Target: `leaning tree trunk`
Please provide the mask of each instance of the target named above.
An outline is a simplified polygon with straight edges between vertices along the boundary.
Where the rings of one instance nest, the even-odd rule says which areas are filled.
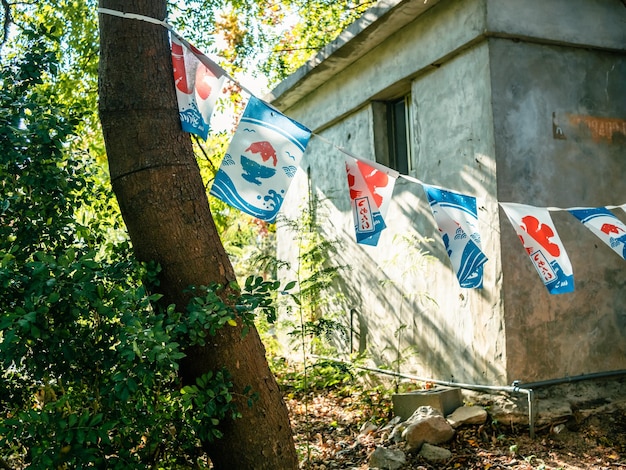
[[[154,260],[162,266],[159,288],[165,302],[183,310],[189,299],[186,288],[218,282],[224,285],[235,279],[233,269],[222,245],[212,219],[205,190],[193,152],[189,135],[180,130],[167,30],[161,26],[135,20],[100,14],[100,44],[99,111],[106,145],[112,184],[137,257],[143,261]],[[245,388],[250,385],[260,398],[249,408],[244,398],[237,403],[243,419],[227,420],[220,427],[225,436],[212,444],[204,443],[216,469],[295,469],[298,465],[287,410],[274,377],[268,367],[263,346],[255,329],[243,338],[240,326],[222,328],[206,347],[189,348],[181,370],[182,380],[188,383],[208,371],[224,367],[231,373],[235,396],[242,396]],[[162,19],[166,16],[166,0],[100,0],[100,7]]]

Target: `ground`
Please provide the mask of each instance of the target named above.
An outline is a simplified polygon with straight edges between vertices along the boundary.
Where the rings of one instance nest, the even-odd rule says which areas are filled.
[[[428,463],[417,455],[407,455],[407,463],[400,469],[560,469],[567,470],[590,469],[626,469],[626,417],[623,412],[612,410],[570,417],[566,422],[538,426],[534,440],[529,437],[528,426],[503,426],[489,419],[484,425],[460,428],[451,442],[439,445],[452,451],[452,458],[441,464]],[[289,408],[297,446],[301,455],[302,469],[350,469],[367,470],[369,453],[379,446],[398,448],[390,443],[385,425],[392,416],[390,405],[384,393],[374,390],[347,393],[339,389],[331,390],[327,389],[307,392],[287,391],[286,401]],[[365,434],[361,432],[366,422],[376,424],[376,430]]]

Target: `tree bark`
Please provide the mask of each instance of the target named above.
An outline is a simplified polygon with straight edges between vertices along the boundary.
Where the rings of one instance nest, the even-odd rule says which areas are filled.
[[[159,262],[162,268],[159,289],[164,301],[183,311],[189,299],[188,287],[206,285],[215,282],[225,285],[235,279],[234,271],[221,242],[212,219],[206,194],[188,134],[182,132],[178,115],[167,30],[161,26],[141,21],[100,14],[100,41],[99,110],[106,146],[112,185],[138,259]],[[288,414],[277,384],[267,365],[265,350],[255,329],[243,338],[239,327],[224,326],[204,347],[189,348],[181,369],[182,380],[187,384],[208,371],[224,367],[231,373],[238,409],[244,418],[224,421],[221,426],[224,437],[211,444],[204,443],[216,469],[295,469],[298,465]],[[166,0],[100,0],[100,7],[162,19],[166,17]],[[250,408],[242,394],[248,385],[260,398]]]

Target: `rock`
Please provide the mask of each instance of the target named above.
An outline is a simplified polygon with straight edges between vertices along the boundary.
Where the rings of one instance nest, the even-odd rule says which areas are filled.
[[[370,455],[368,464],[370,468],[377,468],[387,470],[396,470],[402,467],[406,462],[405,454],[399,450],[388,449],[383,447],[377,447],[374,452]]]
[[[528,425],[528,408],[527,397],[523,395],[505,394],[498,395],[467,391],[464,395],[466,401],[484,407],[488,407],[491,418],[503,425]]]
[[[538,402],[537,405],[537,415],[535,423],[537,425],[550,424],[573,416],[573,412],[571,406],[568,402],[561,399],[546,399]]]
[[[420,451],[419,455],[429,462],[434,463],[440,463],[444,462],[448,460],[452,457],[452,453],[449,450],[426,443],[424,443]]]
[[[390,435],[389,436],[389,440],[395,442],[393,443],[398,443],[402,441],[402,434],[406,428],[407,426],[406,422],[401,422],[397,424],[396,424],[393,429]]]
[[[395,416],[394,418],[389,421],[386,425],[381,428],[381,431],[384,431],[392,429],[403,420],[400,416]]]
[[[433,416],[443,416],[441,412],[434,408],[430,406],[422,406],[417,408],[413,414],[405,422],[410,423],[416,420],[420,420],[420,419]]]
[[[423,443],[438,444],[449,441],[454,436],[455,431],[442,415],[432,407],[425,406],[417,409],[413,415],[406,421],[407,427],[402,433],[402,437],[406,442],[408,452],[420,450]]]
[[[368,421],[361,426],[359,435],[362,436],[369,434],[377,430],[378,427],[373,423],[369,421]]]
[[[487,412],[482,407],[476,406],[464,406],[456,409],[452,414],[448,415],[447,420],[453,428],[457,428],[463,425],[467,425],[482,424],[486,422],[487,418]]]

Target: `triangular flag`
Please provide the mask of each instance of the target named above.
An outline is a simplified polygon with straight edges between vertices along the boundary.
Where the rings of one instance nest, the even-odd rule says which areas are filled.
[[[424,189],[448,255],[454,268],[461,287],[466,288],[482,288],[483,282],[483,264],[488,260],[481,249],[481,239],[478,229],[478,222],[476,198],[471,196],[464,195],[426,185],[423,185]]]
[[[626,225],[605,207],[599,208],[571,209],[568,211],[579,220],[598,237],[615,251],[619,255],[626,260]]]
[[[543,208],[512,203],[500,203],[519,237],[531,260],[549,292],[554,294],[574,292],[574,281],[573,270],[568,256],[557,232],[548,210]]]
[[[357,243],[376,246],[379,240],[381,232],[387,227],[384,221],[394,187],[396,178],[377,168],[355,158],[346,156],[345,159],[351,205],[355,227]]]
[[[196,134],[205,140],[209,134],[210,120],[217,98],[221,92],[225,77],[222,73],[222,69],[201,53],[187,43],[172,35],[171,39],[172,45],[172,59],[177,99],[182,128],[184,131]]]
[[[308,129],[275,110],[252,95],[247,105],[211,188],[210,194],[250,215],[269,222],[274,222],[289,186],[298,169],[298,165],[307,146],[311,133]]]

